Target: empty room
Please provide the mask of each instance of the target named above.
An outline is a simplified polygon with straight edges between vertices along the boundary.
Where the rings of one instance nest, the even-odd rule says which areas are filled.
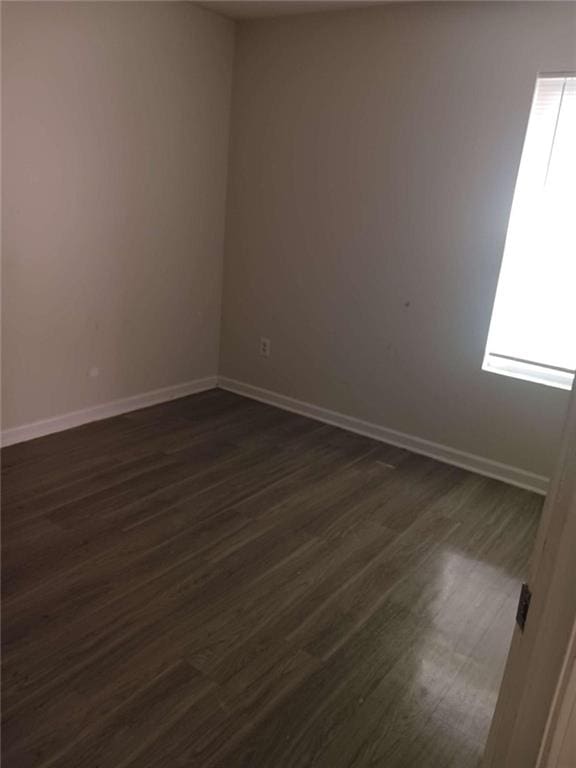
[[[15,0],[1,5],[2,255],[2,765],[13,768],[576,768],[576,399],[571,395],[576,358],[576,2],[404,2]]]

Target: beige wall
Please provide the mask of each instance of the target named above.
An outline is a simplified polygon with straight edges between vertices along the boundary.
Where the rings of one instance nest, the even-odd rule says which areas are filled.
[[[446,3],[401,5],[324,15],[246,22],[239,24],[233,110],[220,374],[547,476],[552,468],[568,398],[565,392],[480,371],[514,185],[536,72],[576,69],[576,5],[559,3]],[[272,339],[271,359],[259,358],[258,345],[261,334]]]
[[[480,368],[535,73],[576,68],[576,3],[417,4],[239,23],[237,37],[220,373],[390,428],[542,474],[550,472],[567,401],[567,393],[482,372]],[[229,115],[234,46],[234,24],[188,3],[50,3],[3,4],[3,429],[218,373],[218,364]],[[271,359],[258,357],[259,336],[272,339]]]
[[[229,112],[234,43],[234,24],[188,3],[39,3],[3,3],[3,132],[3,428],[7,428],[119,398],[217,373]],[[101,369],[97,379],[87,376],[91,366]]]

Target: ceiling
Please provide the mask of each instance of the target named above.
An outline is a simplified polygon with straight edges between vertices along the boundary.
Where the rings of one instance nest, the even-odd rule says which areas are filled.
[[[269,17],[292,14],[365,7],[381,4],[390,0],[258,0],[202,0],[196,4],[231,18],[246,18]]]

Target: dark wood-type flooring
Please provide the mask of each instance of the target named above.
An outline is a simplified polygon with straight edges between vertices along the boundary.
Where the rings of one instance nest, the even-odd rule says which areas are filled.
[[[9,768],[291,767],[468,768],[479,764],[512,631],[519,584],[526,571],[542,501],[533,494],[219,390],[212,391],[7,448],[3,452],[3,690],[4,764]]]

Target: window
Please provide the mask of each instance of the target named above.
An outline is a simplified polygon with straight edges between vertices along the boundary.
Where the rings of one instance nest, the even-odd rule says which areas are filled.
[[[576,367],[576,76],[538,77],[518,174],[483,366],[485,370],[567,389],[571,388]]]

